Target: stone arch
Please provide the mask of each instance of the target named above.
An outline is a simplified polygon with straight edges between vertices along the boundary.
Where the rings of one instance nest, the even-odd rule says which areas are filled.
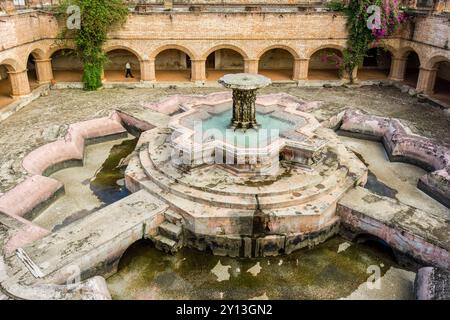
[[[341,74],[340,69],[338,65],[340,59],[342,59],[345,48],[339,45],[331,44],[325,44],[311,50],[308,55],[309,60],[308,71],[308,79],[313,80],[338,80],[341,78]]]
[[[397,263],[398,259],[395,251],[393,247],[385,240],[375,235],[368,233],[363,233],[365,232],[357,234],[353,239],[353,242],[370,246],[377,251],[381,253],[383,253],[383,252],[391,258]]]
[[[269,51],[276,49],[279,49],[287,51],[291,54],[294,59],[299,59],[300,57],[300,56],[296,50],[291,47],[287,45],[281,45],[277,44],[265,48],[262,50],[257,54],[257,58],[258,60],[262,58],[261,57]]]
[[[425,69],[430,70],[425,72],[430,72],[429,87],[426,91],[435,98],[442,101],[448,105],[450,105],[450,58],[442,55],[436,55],[429,59],[425,64]]]
[[[400,48],[397,52],[398,58],[406,59],[411,52],[415,53],[418,56],[421,66],[422,64],[423,59],[420,51],[415,48],[411,46],[407,46]]]
[[[154,247],[153,241],[147,238],[143,238],[136,241],[132,243],[117,255],[117,259],[115,263],[115,268],[117,272],[124,268],[124,263],[125,263],[129,262],[127,260],[130,253],[131,252],[137,247],[142,246]]]
[[[4,65],[9,72],[16,72],[21,70],[19,69],[23,69],[20,66],[19,60],[14,58],[5,58],[5,59],[0,61],[0,65]]]
[[[136,56],[139,61],[143,61],[143,58],[141,53],[140,53],[136,50],[128,46],[120,45],[109,45],[105,47],[103,49],[105,53],[106,54],[112,51],[117,50],[122,50],[127,51],[131,53]]]
[[[436,55],[427,60],[428,61],[424,63],[424,67],[428,69],[431,69],[435,67],[436,65],[437,64],[441,62],[450,62],[450,57],[447,57],[443,55],[438,55],[440,54]]]
[[[41,60],[46,58],[47,56],[46,52],[42,49],[38,47],[33,47],[28,50],[26,56],[24,57],[28,58],[31,54],[35,59]]]
[[[74,49],[70,47],[59,47],[55,48],[51,48],[50,55],[54,80],[58,82],[80,82],[82,79],[83,69],[83,65],[80,59],[78,58]]]
[[[26,76],[25,71],[23,67],[19,62],[20,60],[14,57],[7,57],[0,61],[0,108],[1,108],[13,102],[13,96],[25,95],[29,93],[29,87],[28,80]]]
[[[391,68],[393,59],[395,55],[392,47],[387,46],[383,45],[384,46],[371,46],[368,50],[366,55],[363,60],[363,64],[358,67],[358,79],[363,80],[382,80],[387,79],[391,72]]]
[[[182,52],[189,56],[190,59],[195,60],[196,56],[197,55],[194,55],[193,51],[184,46],[175,44],[167,44],[169,45],[164,45],[160,47],[159,47],[152,52],[150,56],[150,60],[155,60],[158,55],[163,52],[167,50],[177,50]]]
[[[295,60],[299,59],[299,55],[295,50],[288,46],[282,45],[274,45],[266,48],[258,54],[258,73],[266,76],[276,81],[279,80],[292,80],[294,76],[294,72]]]
[[[311,59],[312,56],[319,51],[325,49],[333,49],[341,52],[342,53],[344,52],[345,48],[345,47],[340,45],[334,44],[323,44],[318,47],[312,48],[308,51],[307,58]]]
[[[104,49],[104,51],[108,59],[104,67],[104,78],[108,81],[136,81],[140,80],[141,76],[141,67],[142,59],[139,53],[133,49],[126,46],[114,45],[115,46],[110,46]],[[132,71],[132,77],[126,76],[125,71],[125,67],[127,63],[130,63]]]
[[[206,80],[212,81],[216,81],[224,75],[230,73],[240,73],[244,72],[245,68],[245,61],[247,57],[245,53],[239,49],[237,51],[235,46],[221,45],[222,46],[217,46],[208,50],[207,55],[205,59],[205,68]]]
[[[404,69],[403,76],[404,82],[411,86],[415,88],[417,86],[419,77],[419,72],[422,65],[422,60],[421,56],[418,51],[413,48],[408,46],[401,49],[399,53],[400,58],[404,60]]]
[[[206,60],[209,55],[214,52],[221,49],[227,49],[235,51],[240,54],[243,58],[244,60],[249,58],[248,54],[242,49],[240,47],[230,44],[219,44],[207,50],[205,54],[203,54],[202,59],[202,60]]]
[[[192,62],[194,56],[192,51],[183,46],[175,45],[167,45],[160,47],[151,54],[150,59],[154,59],[155,67],[155,75],[156,81],[181,82],[191,81],[192,70]]]

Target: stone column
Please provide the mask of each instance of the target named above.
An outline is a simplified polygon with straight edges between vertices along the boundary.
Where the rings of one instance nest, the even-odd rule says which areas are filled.
[[[350,81],[350,75],[344,70],[342,73],[341,79],[344,80]],[[358,80],[357,77],[358,67],[355,67],[352,72],[353,81],[356,82]]]
[[[244,71],[245,73],[258,74],[259,64],[259,60],[245,60],[244,63]]]
[[[140,61],[141,81],[154,81],[156,80],[155,69],[155,61],[154,59],[152,60],[146,60]]]
[[[197,82],[206,80],[206,64],[205,66],[206,61],[204,60],[191,60],[192,64],[191,81]]]
[[[37,79],[39,84],[43,84],[51,82],[53,79],[53,75],[52,68],[51,59],[44,59],[40,60],[35,60]]]
[[[12,97],[17,97],[24,96],[30,94],[30,86],[29,84],[27,71],[25,68],[25,70],[17,72],[16,71],[12,71],[8,72],[8,73],[10,80],[11,85]]]
[[[396,81],[403,81],[404,79],[405,72],[407,59],[405,58],[393,58],[391,63],[391,67],[389,77],[387,77],[391,80]]]
[[[306,80],[308,79],[309,59],[295,59],[294,63],[293,80]]]
[[[420,69],[416,90],[418,92],[422,92],[426,94],[432,94],[433,92],[434,87],[436,79],[437,71],[437,69],[420,68]]]

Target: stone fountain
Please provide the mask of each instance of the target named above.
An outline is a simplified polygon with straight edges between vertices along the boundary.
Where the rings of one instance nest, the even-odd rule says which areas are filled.
[[[145,132],[141,135],[139,152],[130,162],[126,172],[126,186],[133,192],[144,189],[168,204],[170,209],[164,216],[165,221],[153,239],[157,247],[172,253],[183,245],[219,255],[249,257],[270,256],[292,252],[324,241],[336,233],[338,229],[338,219],[335,214],[337,201],[350,189],[359,184],[365,184],[367,177],[367,167],[340,142],[334,131],[324,128],[308,111],[312,104],[285,94],[275,94],[257,97],[256,90],[272,83],[269,79],[258,75],[238,74],[224,76],[219,82],[234,91],[203,96],[180,96],[172,97],[153,106],[154,110],[163,110],[171,114],[167,127],[160,127]]]
[[[231,123],[231,128],[236,129],[241,129],[246,130],[252,128],[257,130],[258,126],[256,119],[256,94],[257,90],[265,87],[271,84],[271,80],[261,75],[240,73],[241,74],[232,74],[226,75],[218,80],[224,87],[233,89],[233,115]]]

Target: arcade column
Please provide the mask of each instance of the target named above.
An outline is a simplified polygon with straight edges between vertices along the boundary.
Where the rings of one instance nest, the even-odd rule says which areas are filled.
[[[405,58],[395,58],[395,57],[392,59],[390,73],[388,78],[390,79],[388,80],[399,81],[403,81],[404,79],[405,72],[407,59]]]
[[[309,59],[295,59],[294,63],[293,80],[306,80],[308,79]]]
[[[244,62],[244,72],[247,73],[254,74],[258,74],[259,64],[259,60],[250,59],[246,59]]]
[[[191,81],[195,82],[199,82],[206,81],[206,60],[192,60],[192,62]]]
[[[15,98],[28,95],[31,92],[29,83],[28,78],[27,70],[26,69],[18,72],[14,71],[9,71],[8,74],[10,79],[12,92],[12,97]]]
[[[51,82],[53,79],[53,75],[52,68],[51,59],[43,59],[39,60],[35,60],[37,78],[39,84],[43,84]]]
[[[141,81],[156,81],[155,66],[155,61],[154,59],[152,60],[144,60],[140,61],[141,75]]]
[[[422,68],[421,66],[420,70],[416,89],[417,92],[422,92],[426,94],[432,94],[436,79],[437,73],[437,69],[432,68],[434,69]]]

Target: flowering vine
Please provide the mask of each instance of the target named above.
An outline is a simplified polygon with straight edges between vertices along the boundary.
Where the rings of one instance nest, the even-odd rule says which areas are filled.
[[[394,34],[400,25],[407,21],[407,15],[401,8],[399,0],[350,0],[346,5],[338,1],[334,1],[329,4],[329,9],[335,11],[343,11],[347,17],[347,28],[349,33],[347,47],[344,51],[342,57],[334,53],[326,53],[326,60],[334,63],[341,71],[349,75],[350,80],[353,84],[353,70],[362,64],[365,56],[370,47],[382,46],[382,40]],[[375,23],[369,28],[368,20],[374,18],[373,14],[380,14],[374,19]],[[369,10],[370,6],[375,6],[375,11]]]

